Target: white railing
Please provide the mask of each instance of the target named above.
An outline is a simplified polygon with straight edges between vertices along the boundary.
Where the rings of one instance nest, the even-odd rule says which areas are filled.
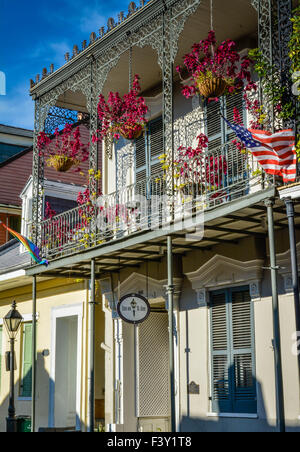
[[[260,171],[250,152],[241,153],[233,144],[229,144],[206,152],[201,161],[189,162],[189,166],[192,170],[188,177],[175,166],[173,183],[170,169],[168,174],[161,173],[124,188],[111,194],[102,196],[93,202],[85,204],[44,221],[38,226],[39,236],[38,244],[41,249],[41,255],[49,259],[76,252],[103,244],[138,232],[165,227],[173,221],[177,221],[181,218],[193,215],[198,211],[211,209],[272,185],[272,178],[267,177],[265,173]]]

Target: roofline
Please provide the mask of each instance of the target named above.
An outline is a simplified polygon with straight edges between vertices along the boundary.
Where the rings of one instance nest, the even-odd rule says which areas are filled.
[[[33,136],[33,130],[31,129],[27,129],[14,126],[7,125],[3,124],[0,124],[0,133],[5,133],[13,135],[22,136],[30,138],[34,137]],[[10,130],[3,130],[3,128],[6,129],[6,128]],[[21,131],[26,132],[28,133],[21,133]]]
[[[24,155],[28,152],[32,150],[33,150],[33,145],[24,149],[18,153],[9,158],[3,162],[0,163],[0,168],[1,168],[7,164],[8,164],[20,157]],[[85,124],[85,120],[81,120],[71,125],[74,128]],[[52,139],[56,136],[53,134],[49,136]],[[58,132],[61,134],[62,132],[62,130]]]
[[[122,22],[106,33],[103,37],[99,38],[93,43],[83,50],[69,61],[54,72],[49,74],[32,87],[29,91],[34,100],[40,97],[64,81],[68,79],[87,65],[92,57],[96,58],[119,42],[127,37],[127,33],[140,28],[152,18],[157,16],[163,12],[165,8],[171,6],[181,0],[150,0],[147,4],[131,15]]]

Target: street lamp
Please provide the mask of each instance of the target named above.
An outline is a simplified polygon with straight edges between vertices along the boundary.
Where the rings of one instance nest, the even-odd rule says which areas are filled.
[[[17,302],[13,301],[12,308],[4,318],[3,321],[6,327],[7,332],[10,340],[10,389],[9,404],[7,422],[7,432],[17,432],[17,420],[15,416],[14,395],[14,342],[20,326],[23,319],[20,313],[16,309],[16,303]]]

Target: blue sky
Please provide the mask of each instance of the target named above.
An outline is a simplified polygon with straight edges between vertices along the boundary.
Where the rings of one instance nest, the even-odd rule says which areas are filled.
[[[101,26],[106,26],[108,17],[114,17],[117,21],[117,14],[121,11],[127,12],[130,0],[90,0],[86,1],[80,0],[31,0],[27,1],[21,0],[0,0],[0,37],[1,41],[0,58],[0,71],[5,73],[6,79],[6,95],[0,95],[0,123],[33,129],[33,118],[34,104],[29,95],[29,79],[35,80],[36,74],[41,74],[43,66],[49,68],[50,64],[54,63],[55,70],[64,64],[64,54],[68,51],[72,54],[73,45],[77,44],[80,49],[83,39],[89,40],[90,34],[93,30],[96,34]],[[139,0],[135,2],[139,6]]]

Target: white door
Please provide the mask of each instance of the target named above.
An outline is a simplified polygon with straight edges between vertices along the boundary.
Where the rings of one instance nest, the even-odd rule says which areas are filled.
[[[77,316],[72,316],[70,317],[58,318],[56,325],[56,345],[55,382],[55,396],[54,411],[55,427],[76,427],[76,403],[77,349]]]
[[[52,341],[50,387],[50,400],[49,427],[75,428],[80,430],[80,411],[81,377],[81,346],[82,310],[74,307],[58,308],[53,310],[52,325]]]

